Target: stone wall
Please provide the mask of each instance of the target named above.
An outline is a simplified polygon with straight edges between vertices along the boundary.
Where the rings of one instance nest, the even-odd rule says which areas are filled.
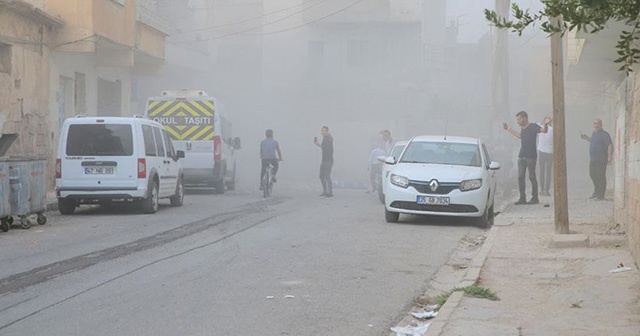
[[[628,191],[626,197],[626,228],[629,240],[629,247],[635,259],[636,264],[640,264],[640,93],[637,92],[640,88],[640,75],[634,74],[633,83],[627,91],[629,110],[627,114],[628,118],[626,122],[627,126],[627,181]]]

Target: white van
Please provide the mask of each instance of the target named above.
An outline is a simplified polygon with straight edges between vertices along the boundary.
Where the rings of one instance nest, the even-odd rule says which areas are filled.
[[[184,152],[175,150],[172,141],[162,125],[142,117],[80,117],[65,120],[61,132],[56,164],[56,188],[59,210],[62,214],[72,214],[80,204],[97,204],[106,205],[117,201],[138,202],[143,213],[155,213],[158,209],[158,199],[169,198],[172,206],[181,206],[184,198],[184,179],[179,159],[184,158]]]
[[[148,99],[146,110],[146,117],[163,125],[173,140],[176,148],[185,152],[185,159],[181,162],[184,169],[185,184],[190,187],[213,187],[220,195],[227,189],[231,190],[235,189],[236,177],[236,166],[235,151],[241,148],[240,138],[233,138],[232,126],[231,122],[222,116],[221,109],[216,99],[199,90],[181,90],[179,91],[165,91],[158,97],[152,97]]]

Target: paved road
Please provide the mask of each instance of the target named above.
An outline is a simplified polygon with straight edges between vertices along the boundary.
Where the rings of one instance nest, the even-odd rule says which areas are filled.
[[[155,215],[140,215],[127,208],[89,208],[69,217],[50,213],[48,225],[0,234],[0,335],[343,335],[384,335],[416,296],[421,293],[432,276],[447,260],[463,236],[481,232],[467,224],[406,216],[401,224],[384,223],[382,208],[375,197],[358,190],[336,190],[336,197],[328,199],[280,185],[274,197],[264,201],[256,191],[233,191],[221,196],[201,191],[188,193],[185,206],[180,208],[164,207]]]

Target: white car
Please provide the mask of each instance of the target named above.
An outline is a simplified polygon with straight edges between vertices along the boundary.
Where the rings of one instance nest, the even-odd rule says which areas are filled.
[[[385,217],[388,222],[398,222],[400,214],[451,216],[476,218],[479,227],[490,227],[493,222],[494,199],[496,187],[496,172],[500,167],[499,163],[491,161],[486,146],[481,140],[476,138],[440,136],[419,136],[411,139],[399,158],[388,157],[385,162],[392,166],[388,177],[385,181]]]
[[[144,213],[155,213],[158,209],[158,199],[168,198],[173,206],[182,206],[184,196],[184,177],[179,160],[184,158],[184,152],[175,150],[171,139],[161,124],[141,117],[80,117],[65,119],[61,134],[56,163],[56,188],[59,210],[64,215],[72,214],[80,204],[93,204],[108,205],[114,202],[136,202]]]
[[[381,157],[377,159],[382,162],[382,171],[381,175],[382,181],[382,192],[379,193],[379,197],[380,201],[384,204],[385,192],[386,181],[389,177],[390,172],[393,165],[386,163],[386,157]],[[409,141],[397,141],[394,145],[390,152],[388,153],[388,157],[393,157],[395,162],[399,158],[406,145]]]

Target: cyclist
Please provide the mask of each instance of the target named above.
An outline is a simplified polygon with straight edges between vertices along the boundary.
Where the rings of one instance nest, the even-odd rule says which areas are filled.
[[[265,133],[267,137],[261,141],[260,148],[260,156],[262,161],[262,165],[260,177],[260,190],[263,190],[262,180],[268,166],[270,163],[273,167],[273,175],[272,182],[276,183],[276,176],[279,166],[278,161],[282,161],[282,156],[281,151],[279,145],[277,141],[273,139],[273,130],[267,129]]]

